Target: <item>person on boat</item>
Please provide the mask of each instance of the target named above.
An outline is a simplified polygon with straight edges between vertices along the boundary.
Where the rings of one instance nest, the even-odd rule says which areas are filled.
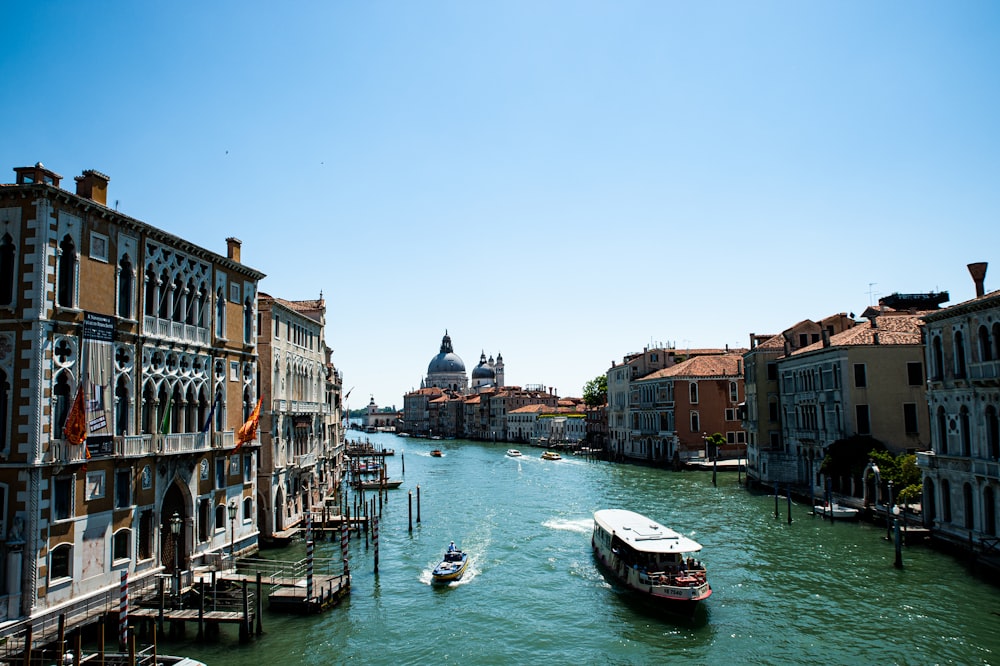
[[[448,548],[448,552],[456,552],[457,548],[454,541],[451,541],[449,546]]]

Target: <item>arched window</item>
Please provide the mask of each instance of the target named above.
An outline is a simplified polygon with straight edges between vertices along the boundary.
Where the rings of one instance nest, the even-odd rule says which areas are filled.
[[[992,405],[988,405],[986,409],[985,414],[988,456],[994,460],[1000,459],[1000,420],[998,417],[997,409]]]
[[[956,379],[964,379],[966,376],[966,355],[964,341],[964,337],[961,331],[956,331],[954,337],[955,369],[955,375]]]
[[[126,376],[120,376],[115,389],[115,434],[118,436],[124,436],[129,434],[129,416],[130,406],[128,382]]]
[[[52,431],[54,439],[63,439],[63,431],[71,402],[71,389],[68,372],[63,371],[58,374],[53,390],[53,418]]]
[[[244,322],[243,329],[244,343],[249,344],[253,342],[253,302],[248,296],[244,302],[243,315]]]
[[[9,398],[10,394],[10,384],[6,372],[0,369],[0,451],[6,450],[9,444],[8,421],[8,411],[10,402]]]
[[[124,319],[132,319],[132,314],[133,282],[132,265],[127,255],[124,255],[119,263],[118,284],[118,316]]]
[[[161,319],[168,319],[170,314],[170,305],[171,281],[166,270],[164,270],[161,275],[158,282],[159,292],[158,317]]]
[[[67,543],[57,545],[51,549],[49,557],[49,577],[50,581],[63,578],[68,578],[72,576],[72,545]]]
[[[216,506],[215,517],[215,530],[224,530],[226,525],[225,526],[226,514],[226,505],[221,503]]]
[[[197,321],[199,302],[199,294],[194,285],[193,279],[188,281],[185,289],[187,301],[184,316],[184,322],[188,325],[194,325]]]
[[[131,559],[131,543],[132,531],[126,527],[115,532],[112,538],[112,558],[114,561]]]
[[[11,235],[6,232],[0,240],[0,304],[13,304],[15,273],[15,249]]]
[[[991,355],[993,359],[1000,359],[1000,322],[994,322],[991,328],[992,353]]]
[[[222,288],[218,288],[216,296],[216,337],[225,339],[225,307],[226,303],[224,294]]]
[[[243,499],[243,506],[242,517],[244,522],[251,520],[252,516],[252,502],[251,498],[247,497]]]
[[[968,457],[972,455],[971,450],[971,426],[969,412],[967,407],[963,406],[960,411],[961,445],[961,455]]]
[[[963,486],[964,519],[964,527],[970,530],[974,529],[975,520],[974,503],[973,493],[971,485],[972,484],[966,483]]]
[[[981,325],[978,330],[978,348],[979,360],[984,362],[992,360],[992,350],[990,342],[989,331],[985,325]]]
[[[173,286],[172,320],[179,323],[184,322],[184,316],[185,286],[182,278],[179,274],[174,281]]]
[[[932,370],[933,374],[932,379],[939,381],[943,379],[943,372],[944,366],[942,341],[940,336],[934,336],[932,340]]]
[[[694,381],[689,382],[690,404],[698,404],[698,384]]]
[[[154,432],[162,434],[169,434],[172,425],[170,412],[174,407],[171,402],[167,389],[166,382],[161,383],[157,397],[158,408],[157,419]]]
[[[74,307],[75,283],[77,260],[77,255],[74,242],[70,236],[66,235],[60,244],[59,270],[57,300],[58,305],[64,307]]]
[[[949,524],[952,520],[951,504],[950,483],[948,479],[942,479],[941,484],[942,508],[942,521]]]
[[[937,452],[943,454],[948,454],[947,437],[947,416],[943,406],[939,406],[936,413],[937,415],[937,419],[938,443]]]
[[[157,277],[151,265],[146,271],[145,276],[144,303],[144,314],[151,317],[156,315],[157,307]]]
[[[217,390],[214,403],[215,415],[215,430],[222,433],[225,429],[225,402],[222,390],[221,388]]]
[[[992,486],[985,486],[983,493],[983,503],[984,507],[983,526],[983,531],[990,536],[996,536],[997,532],[996,519],[996,505],[995,494]]]
[[[143,434],[157,433],[156,413],[154,408],[156,401],[156,395],[152,381],[148,381],[143,388],[142,399],[142,408],[140,428]]]
[[[207,289],[203,284],[199,291],[198,306],[198,312],[195,321],[195,325],[204,328],[208,326],[208,319],[210,312],[207,308],[209,298],[208,295]]]

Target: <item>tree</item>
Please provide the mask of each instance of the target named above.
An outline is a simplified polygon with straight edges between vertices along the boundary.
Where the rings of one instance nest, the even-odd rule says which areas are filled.
[[[869,455],[872,461],[878,465],[881,480],[885,482],[891,481],[898,490],[895,498],[902,503],[907,503],[922,496],[922,473],[916,463],[916,455],[902,453],[897,456],[887,451],[872,450]]]
[[[604,374],[598,376],[586,383],[583,389],[583,396],[584,402],[587,406],[594,407],[606,404],[607,400],[607,376]]]

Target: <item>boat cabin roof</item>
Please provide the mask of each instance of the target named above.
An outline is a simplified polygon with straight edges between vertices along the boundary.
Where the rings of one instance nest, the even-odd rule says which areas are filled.
[[[652,553],[685,553],[701,551],[702,546],[693,540],[677,532],[639,514],[631,511],[618,509],[608,509],[595,512],[594,517],[595,522],[608,533],[613,534],[637,551]]]

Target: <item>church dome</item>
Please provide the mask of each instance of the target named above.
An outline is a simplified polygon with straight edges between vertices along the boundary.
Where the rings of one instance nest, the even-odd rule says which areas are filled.
[[[466,369],[463,361],[453,350],[450,336],[446,332],[443,338],[439,354],[433,357],[428,366],[428,375],[439,373],[453,373],[460,372],[464,373]]]
[[[489,366],[484,352],[479,363],[472,371],[472,379],[475,380],[480,379],[491,380],[495,379],[495,370]]]

